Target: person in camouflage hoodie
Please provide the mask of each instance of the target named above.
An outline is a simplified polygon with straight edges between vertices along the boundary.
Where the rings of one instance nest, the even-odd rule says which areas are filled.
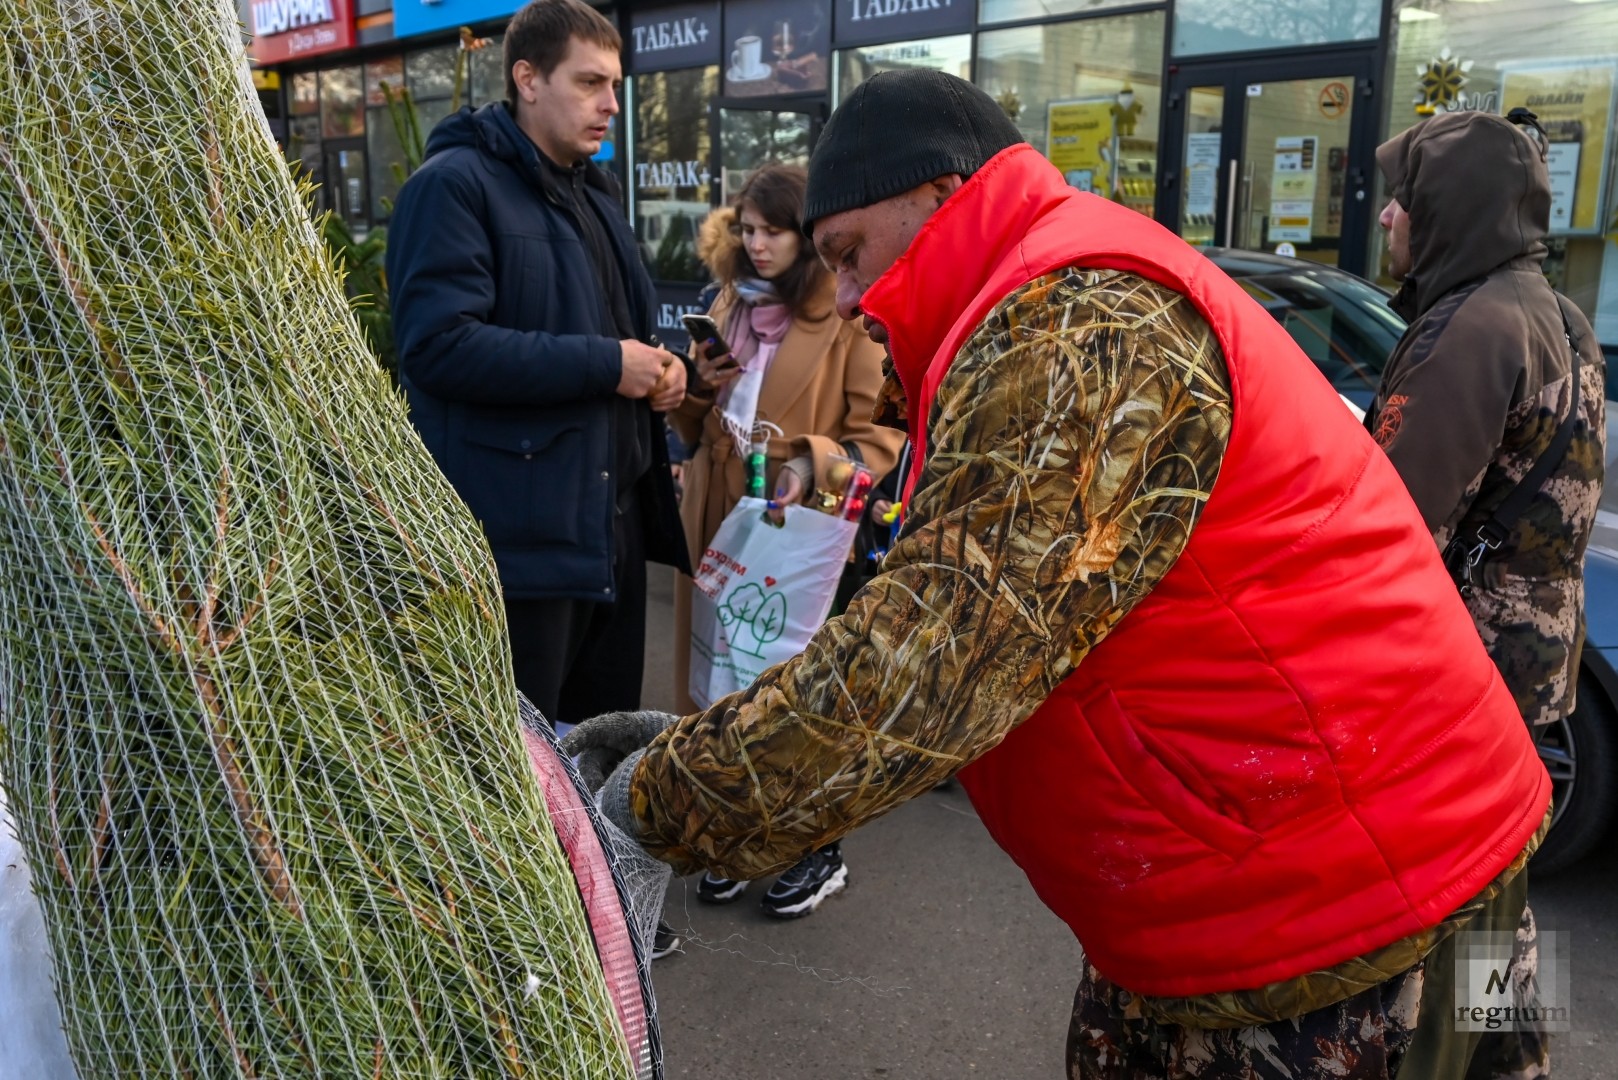
[[[1475,536],[1546,452],[1571,409],[1578,408],[1570,444],[1500,547],[1483,555],[1463,596],[1481,636],[1527,723],[1537,729],[1568,716],[1574,706],[1583,629],[1583,561],[1605,477],[1605,362],[1596,337],[1582,311],[1552,290],[1542,271],[1552,203],[1543,134],[1530,113],[1509,119],[1478,112],[1440,114],[1378,147],[1377,159],[1391,197],[1380,218],[1388,237],[1389,272],[1402,285],[1390,304],[1410,325],[1390,359],[1365,424],[1405,481],[1440,549]],[[1494,1063],[1495,1075],[1525,1078],[1549,1075],[1549,1040],[1535,1023],[1523,1031],[1485,1037],[1479,1056]],[[1538,967],[1536,922],[1525,897],[1518,932],[1526,972]]]
[[[1365,423],[1402,476],[1441,549],[1456,536],[1474,536],[1544,452],[1571,407],[1573,349],[1579,351],[1579,418],[1570,446],[1505,542],[1482,560],[1466,600],[1481,635],[1529,725],[1547,725],[1568,716],[1574,704],[1583,631],[1583,560],[1602,490],[1605,454],[1605,362],[1585,314],[1552,290],[1543,273],[1552,193],[1538,126],[1520,126],[1490,113],[1464,112],[1434,116],[1378,147],[1377,160],[1392,196],[1380,219],[1388,234],[1389,273],[1403,284],[1390,304],[1410,325],[1388,364]]]

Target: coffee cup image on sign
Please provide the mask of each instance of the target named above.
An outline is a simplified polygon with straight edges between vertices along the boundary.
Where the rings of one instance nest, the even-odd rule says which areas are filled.
[[[756,35],[747,35],[736,39],[734,47],[731,52],[730,67],[726,74],[728,79],[733,82],[749,82],[768,78],[771,73],[771,67],[762,60],[763,48],[762,39]]]

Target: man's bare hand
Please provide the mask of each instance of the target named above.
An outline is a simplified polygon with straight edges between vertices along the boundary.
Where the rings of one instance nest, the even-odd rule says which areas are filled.
[[[648,397],[664,376],[666,367],[674,363],[675,358],[665,350],[651,346],[637,340],[627,339],[621,341],[622,371],[616,393],[627,398],[638,399]],[[682,396],[684,383],[682,370],[681,382]]]
[[[650,405],[653,410],[659,412],[668,412],[678,407],[684,399],[686,392],[687,376],[686,365],[670,355],[670,361],[664,369],[659,379],[650,392]]]

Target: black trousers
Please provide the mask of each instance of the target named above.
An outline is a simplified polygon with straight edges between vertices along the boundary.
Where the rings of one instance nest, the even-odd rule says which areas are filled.
[[[517,688],[552,722],[575,723],[603,713],[639,709],[644,668],[646,623],[646,566],[642,517],[637,497],[628,494],[615,521],[615,600],[608,602],[568,599],[506,599],[505,606]]]

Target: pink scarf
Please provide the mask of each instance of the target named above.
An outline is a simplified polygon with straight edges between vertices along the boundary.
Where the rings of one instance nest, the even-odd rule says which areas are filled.
[[[726,330],[727,340],[741,368],[741,374],[721,391],[716,404],[720,412],[722,425],[735,443],[738,455],[745,457],[756,419],[760,391],[765,374],[793,322],[791,312],[768,283],[749,280],[737,283],[738,302]]]

